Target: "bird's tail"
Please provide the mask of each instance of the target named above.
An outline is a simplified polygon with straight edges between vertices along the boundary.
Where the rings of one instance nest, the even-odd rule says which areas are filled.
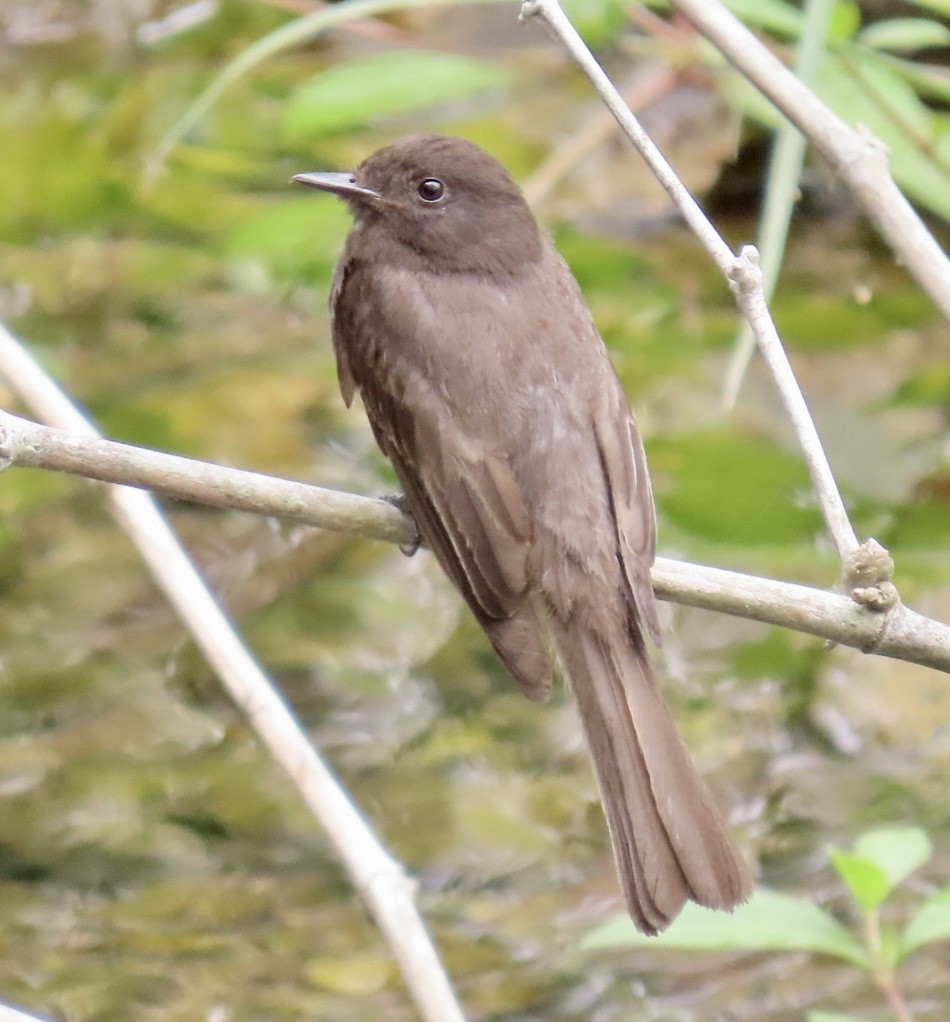
[[[591,629],[574,625],[555,629],[558,646],[572,684],[596,770],[620,877],[631,917],[639,930],[652,935],[666,927],[688,899],[715,909],[731,909],[749,897],[750,881],[745,864],[734,846],[710,794],[691,761],[658,688],[639,638],[627,635],[612,643]]]

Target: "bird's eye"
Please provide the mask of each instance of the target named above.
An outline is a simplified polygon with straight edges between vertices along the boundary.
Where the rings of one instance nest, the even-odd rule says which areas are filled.
[[[418,194],[425,202],[435,202],[443,197],[445,190],[444,184],[436,178],[427,178],[418,185]]]

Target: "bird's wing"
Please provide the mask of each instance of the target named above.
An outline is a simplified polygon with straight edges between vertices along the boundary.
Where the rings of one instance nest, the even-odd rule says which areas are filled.
[[[527,599],[527,559],[531,533],[530,519],[519,488],[507,460],[485,449],[484,443],[453,428],[452,415],[422,378],[406,380],[394,372],[382,372],[362,365],[367,356],[351,357],[345,340],[368,326],[353,319],[367,315],[367,306],[360,302],[359,271],[350,261],[342,261],[331,291],[331,318],[341,389],[348,404],[355,389],[359,389],[378,444],[392,463],[404,490],[406,501],[424,539],[467,602],[507,668],[530,699],[545,699],[551,687],[551,668],[542,636]],[[380,350],[386,348],[386,321],[381,318],[372,323]]]
[[[595,433],[612,503],[616,525],[618,550],[639,622],[655,643],[660,644],[660,630],[650,572],[655,556],[656,527],[652,490],[642,443],[637,427],[624,400],[620,400],[595,421]]]
[[[551,669],[539,628],[527,600],[527,560],[531,530],[528,513],[508,462],[483,449],[477,440],[463,436],[433,402],[414,401],[411,412],[395,395],[372,380],[359,388],[381,447],[390,459],[404,488],[408,504],[423,537],[472,610],[506,666],[529,698],[545,699],[551,687]]]
[[[341,334],[337,322],[338,300],[353,266],[353,260],[345,257],[339,261],[334,272],[329,295],[329,305],[331,332],[333,340],[340,389],[346,406],[350,407],[356,387],[345,345],[340,342]]]

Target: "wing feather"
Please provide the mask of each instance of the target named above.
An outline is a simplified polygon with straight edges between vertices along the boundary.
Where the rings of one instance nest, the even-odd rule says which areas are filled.
[[[339,386],[347,409],[351,406],[356,387],[354,377],[350,367],[349,356],[345,346],[342,342],[342,333],[338,320],[339,298],[353,269],[353,260],[349,258],[342,258],[337,265],[332,280],[329,298],[330,323],[337,368]]]
[[[359,388],[379,445],[389,457],[403,487],[408,506],[425,541],[472,610],[505,665],[529,699],[546,699],[551,687],[552,673],[542,634],[528,601],[527,559],[530,540],[530,519],[508,462],[484,450],[448,427],[431,393],[427,399],[416,394],[410,404],[396,388],[385,388],[378,377],[360,382]]]
[[[656,644],[660,644],[660,630],[650,572],[655,556],[655,513],[651,486],[646,464],[645,454],[638,430],[624,402],[620,402],[618,407],[596,421],[595,430],[598,448],[606,478],[615,520],[617,546],[629,591],[637,611],[638,621]]]
[[[331,324],[341,391],[348,406],[357,389],[361,394],[376,440],[393,465],[421,535],[472,610],[502,660],[529,699],[544,699],[550,690],[552,672],[543,637],[528,598],[528,553],[532,537],[530,520],[519,485],[505,456],[487,449],[483,441],[453,426],[453,413],[438,390],[426,381],[424,367],[400,360],[393,322],[399,322],[406,294],[401,285],[390,290],[386,303],[379,302],[380,271],[351,256],[352,233],[330,289]]]

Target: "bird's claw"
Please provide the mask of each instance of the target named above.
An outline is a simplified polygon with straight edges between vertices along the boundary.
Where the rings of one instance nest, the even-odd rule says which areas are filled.
[[[396,508],[408,519],[412,526],[413,532],[413,540],[407,544],[399,544],[399,548],[405,556],[411,557],[418,551],[423,543],[416,524],[408,505],[404,494],[383,495],[382,499]]]

